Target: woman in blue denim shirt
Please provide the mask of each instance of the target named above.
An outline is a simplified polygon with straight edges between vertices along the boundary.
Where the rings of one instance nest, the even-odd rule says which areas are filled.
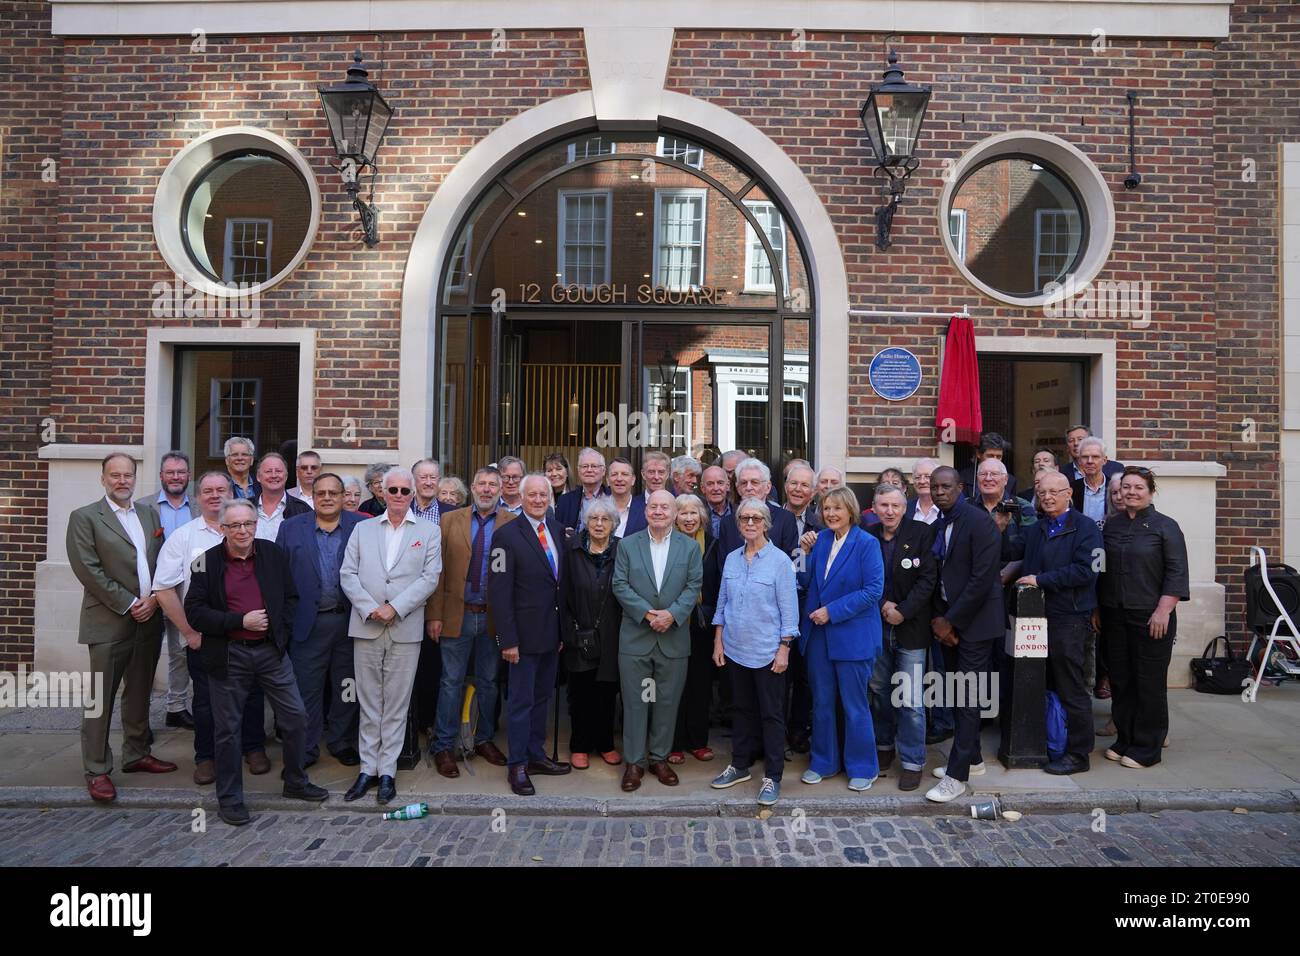
[[[736,520],[745,543],[726,557],[714,620],[715,630],[713,661],[732,682],[732,762],[710,785],[720,790],[751,779],[749,768],[761,752],[765,767],[758,803],[768,807],[778,800],[785,754],[785,679],[790,645],[799,632],[798,607],[795,573],[789,557],[766,539],[772,522],[769,506],[758,498],[745,498],[736,509]]]

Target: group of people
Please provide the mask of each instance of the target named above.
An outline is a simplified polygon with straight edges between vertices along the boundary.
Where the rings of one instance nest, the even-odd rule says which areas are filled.
[[[412,722],[428,730],[429,757],[440,775],[457,778],[465,687],[474,685],[474,755],[505,769],[513,793],[534,794],[533,778],[587,769],[593,756],[622,769],[621,788],[636,792],[648,770],[662,785],[677,786],[676,764],[714,759],[708,734],[717,720],[731,725],[731,760],[711,783],[720,790],[747,781],[761,761],[760,804],[776,803],[789,752],[811,752],[805,785],[844,773],[849,789],[864,792],[899,756],[901,790],[919,788],[928,745],[953,740],[928,799],[948,802],[982,771],[979,700],[946,700],[927,709],[920,694],[928,671],[980,674],[1009,667],[1002,641],[1018,586],[1040,588],[1047,607],[1050,679],[1067,713],[1068,750],[1045,768],[1058,775],[1087,771],[1094,740],[1090,692],[1112,696],[1115,742],[1104,755],[1132,768],[1158,763],[1168,721],[1164,687],[1179,602],[1188,598],[1186,549],[1177,523],[1151,507],[1156,481],[1150,470],[1108,462],[1104,445],[1080,425],[1066,435],[1071,459],[1062,469],[1049,449],[1034,454],[1032,488],[1020,494],[1002,459],[1008,445],[990,432],[966,474],[922,458],[910,470],[885,469],[864,508],[838,469],[795,460],[785,464],[779,504],[768,465],[737,450],[708,463],[647,450],[638,474],[631,461],[584,447],[573,471],[562,453],[548,455],[539,473],[512,456],[478,469],[467,487],[432,460],[370,467],[362,483],[324,470],[317,452],[299,453],[290,490],[288,462],[240,437],[225,443],[226,468],[193,477],[183,452],[163,455],[157,495],[134,501],[135,463],[127,454],[110,454],[101,465],[105,497],[74,512],[68,530],[68,559],[85,588],[80,635],[111,699],[122,685],[123,772],[171,773],[178,767],[150,754],[149,693],[162,642],[169,644],[167,724],[193,729],[196,784],[215,783],[222,820],[248,823],[242,773],[268,773],[263,709],[269,701],[283,748],[284,795],[316,802],[328,796],[306,776],[324,748],[359,773],[343,800],[395,798],[397,763]],[[89,793],[95,800],[114,800],[108,709],[83,723],[83,756]],[[562,672],[571,723],[567,762],[545,752],[550,708]],[[500,687],[505,697],[506,753],[496,746]]]

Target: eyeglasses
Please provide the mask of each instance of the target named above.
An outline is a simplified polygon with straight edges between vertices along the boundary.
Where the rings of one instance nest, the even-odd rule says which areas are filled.
[[[1070,488],[1066,488],[1064,489],[1040,489],[1038,493],[1041,496],[1056,496],[1073,494]]]
[[[747,515],[740,515],[737,519],[739,523],[762,523],[764,520],[762,516],[756,515]]]
[[[517,483],[522,480],[522,476],[518,476],[502,474],[501,479],[503,483]]]
[[[255,530],[257,526],[257,521],[246,521],[227,524],[223,524],[222,527],[232,531],[240,531]]]
[[[395,496],[408,496],[412,494],[413,489],[409,487],[401,487],[391,486],[386,489],[387,494]]]

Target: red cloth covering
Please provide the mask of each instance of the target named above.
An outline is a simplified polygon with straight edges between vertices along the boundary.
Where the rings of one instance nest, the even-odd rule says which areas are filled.
[[[947,333],[936,418],[940,441],[976,445],[983,430],[979,388],[979,374],[972,320],[956,315],[950,319]]]

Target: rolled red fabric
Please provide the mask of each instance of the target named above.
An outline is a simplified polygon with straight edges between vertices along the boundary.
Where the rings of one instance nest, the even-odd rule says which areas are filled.
[[[953,315],[948,326],[935,424],[941,441],[974,445],[978,443],[982,430],[982,415],[980,402],[978,365],[972,321],[968,318]]]

